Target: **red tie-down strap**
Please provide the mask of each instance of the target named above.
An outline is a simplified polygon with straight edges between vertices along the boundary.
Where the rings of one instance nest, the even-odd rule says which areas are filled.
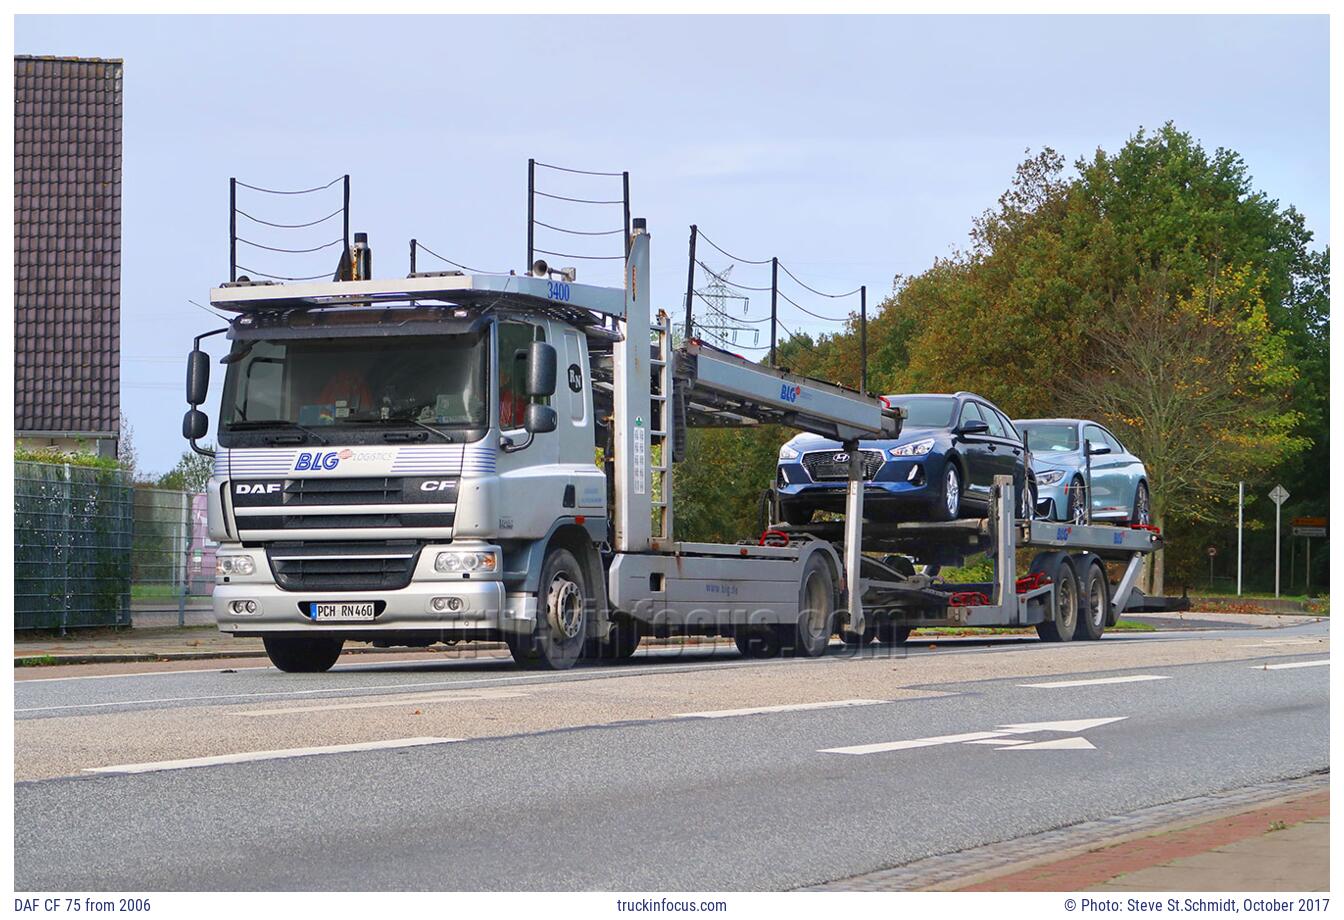
[[[1130,525],[1130,529],[1149,531],[1159,536],[1161,535],[1161,531],[1159,527],[1154,525],[1148,524],[1135,523]]]
[[[983,592],[969,591],[956,592],[951,595],[948,602],[949,607],[983,606],[990,603],[989,598]]]
[[[784,547],[789,545],[790,539],[789,535],[779,530],[767,529],[762,532],[757,545],[764,546]]]
[[[1020,594],[1046,586],[1052,583],[1051,579],[1042,572],[1035,572],[1017,579],[1016,584],[1016,592]]]

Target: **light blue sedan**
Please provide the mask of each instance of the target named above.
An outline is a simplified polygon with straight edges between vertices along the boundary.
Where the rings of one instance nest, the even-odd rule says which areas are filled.
[[[1037,514],[1046,519],[1083,524],[1087,519],[1087,494],[1091,493],[1091,520],[1130,524],[1149,524],[1151,503],[1147,471],[1142,461],[1127,450],[1111,432],[1096,422],[1084,419],[1023,419],[1012,422],[1022,434],[1031,456],[1037,490]],[[1091,484],[1088,488],[1089,458]]]

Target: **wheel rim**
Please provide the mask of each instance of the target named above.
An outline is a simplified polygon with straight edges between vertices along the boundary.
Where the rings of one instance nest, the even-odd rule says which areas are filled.
[[[815,639],[827,632],[828,620],[828,612],[824,587],[817,571],[815,570],[808,575],[803,594],[806,604],[807,628],[811,637]]]
[[[945,485],[946,507],[949,515],[955,517],[959,509],[959,478],[955,467],[949,466],[945,478]]]
[[[1078,606],[1077,588],[1075,581],[1066,573],[1062,572],[1057,587],[1058,606],[1057,613],[1057,624],[1061,631],[1066,633],[1071,631],[1076,621]]]
[[[1094,575],[1089,581],[1088,598],[1089,611],[1092,624],[1095,628],[1099,629],[1103,626],[1107,611],[1107,599],[1103,579]]]
[[[1138,498],[1136,499],[1137,511],[1136,518],[1138,523],[1146,525],[1150,523],[1149,497],[1147,488],[1141,484],[1138,491]]]
[[[1020,516],[1023,520],[1027,520],[1031,519],[1034,506],[1030,485],[1028,484],[1023,487],[1021,496],[1020,509]]]
[[[572,639],[582,631],[584,613],[583,609],[582,592],[578,585],[570,579],[567,573],[559,572],[554,576],[548,592],[547,607],[547,617],[552,629],[566,640]]]
[[[1073,524],[1082,524],[1086,522],[1085,507],[1085,491],[1082,482],[1075,480],[1069,490],[1070,519]]]

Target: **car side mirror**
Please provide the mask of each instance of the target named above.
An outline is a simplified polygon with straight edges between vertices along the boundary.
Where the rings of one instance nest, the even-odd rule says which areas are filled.
[[[960,426],[957,433],[961,435],[966,435],[983,434],[989,431],[988,423],[983,420],[969,420]]]
[[[1087,444],[1087,455],[1092,456],[1112,453],[1112,449],[1108,445],[1102,444],[1095,444],[1089,441]]]
[[[558,418],[556,410],[552,407],[540,404],[534,403],[526,407],[524,422],[524,429],[530,435],[554,432],[558,425]]]
[[[205,413],[193,407],[185,413],[182,426],[183,437],[191,441],[198,440],[205,437],[208,431],[209,421]]]
[[[528,397],[547,397],[554,394],[556,386],[557,357],[555,348],[546,342],[533,341],[529,347],[526,384]]]
[[[186,380],[186,401],[193,407],[203,404],[207,400],[210,369],[209,368],[209,356],[203,351],[199,349],[193,349],[188,356]]]

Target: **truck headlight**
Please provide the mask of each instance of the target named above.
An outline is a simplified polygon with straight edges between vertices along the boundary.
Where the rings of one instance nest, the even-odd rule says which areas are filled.
[[[491,573],[498,571],[498,558],[494,551],[444,551],[437,554],[434,566],[436,572],[445,574],[482,572]]]
[[[792,460],[797,459],[800,455],[798,451],[784,444],[779,451],[779,460]]]
[[[256,568],[254,559],[249,555],[218,555],[216,559],[216,574],[220,576],[249,576],[255,573]]]
[[[1044,471],[1037,472],[1036,477],[1036,481],[1038,485],[1052,485],[1058,483],[1065,476],[1065,471],[1059,470]]]
[[[932,450],[935,442],[934,438],[928,438],[891,448],[889,452],[892,457],[896,457],[919,456],[927,454]]]

